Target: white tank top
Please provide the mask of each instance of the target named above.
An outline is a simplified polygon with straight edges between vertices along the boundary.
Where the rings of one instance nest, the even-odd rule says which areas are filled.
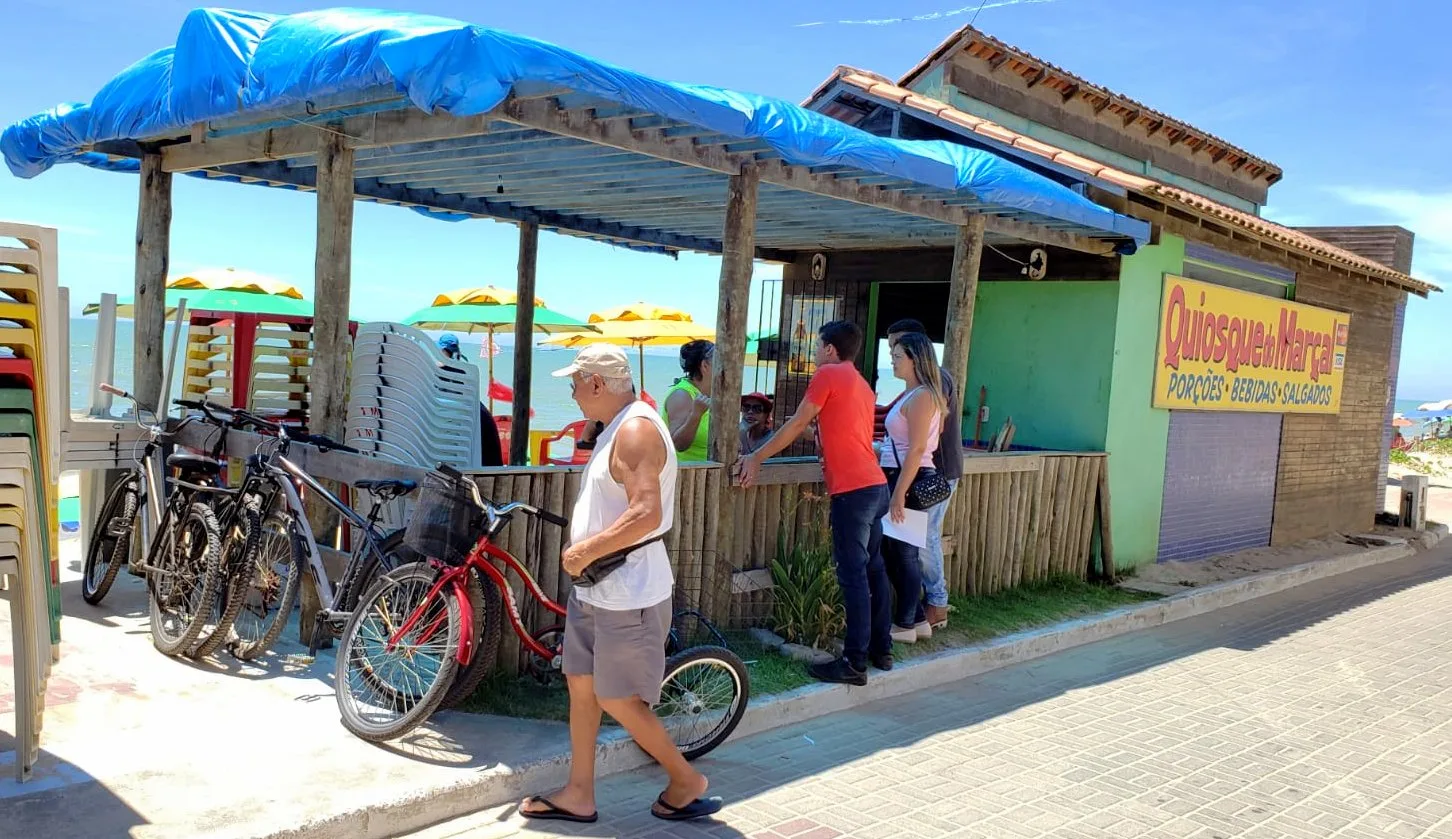
[[[899,458],[905,467],[910,444],[910,424],[903,411],[906,405],[921,392],[926,392],[925,388],[920,387],[902,397],[889,412],[884,421],[886,436],[880,456],[880,465],[886,468],[899,468]],[[934,468],[933,455],[939,445],[942,417],[940,413],[934,417],[929,429],[927,446],[918,468]]]
[[[577,543],[603,531],[620,518],[629,505],[624,486],[611,475],[610,465],[615,435],[626,420],[639,417],[650,421],[659,431],[667,456],[659,478],[662,505],[660,525],[646,538],[653,538],[669,531],[673,525],[677,474],[677,457],[669,429],[662,419],[644,401],[635,401],[618,415],[596,438],[596,445],[586,465],[571,517],[571,543]],[[633,552],[628,560],[596,585],[574,588],[575,596],[582,602],[601,609],[619,611],[648,608],[672,597],[673,577],[668,554],[664,542],[655,542]]]

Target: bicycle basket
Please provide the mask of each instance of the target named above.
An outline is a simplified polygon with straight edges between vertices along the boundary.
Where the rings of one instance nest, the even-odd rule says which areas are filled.
[[[474,503],[472,494],[466,482],[436,472],[432,472],[425,476],[417,504],[406,528],[404,542],[412,550],[424,556],[438,559],[450,565],[462,564],[480,535],[480,521],[482,514]]]

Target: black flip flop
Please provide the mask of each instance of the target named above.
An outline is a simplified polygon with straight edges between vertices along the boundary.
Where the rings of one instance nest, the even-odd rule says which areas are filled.
[[[598,813],[593,813],[587,816],[571,812],[558,807],[548,799],[542,796],[535,796],[528,799],[525,803],[539,804],[543,805],[548,809],[540,810],[526,810],[523,803],[517,810],[524,818],[538,820],[555,820],[591,824],[598,822]]]
[[[685,821],[708,817],[719,813],[723,807],[723,801],[719,796],[705,799],[697,799],[682,807],[675,807],[666,802],[663,793],[658,798],[656,804],[666,812],[663,813],[652,806],[651,814],[660,819],[672,821]]]

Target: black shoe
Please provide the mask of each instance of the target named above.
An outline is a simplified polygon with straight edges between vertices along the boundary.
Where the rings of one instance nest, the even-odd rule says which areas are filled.
[[[844,658],[839,658],[829,662],[810,665],[808,669],[810,675],[823,682],[864,686],[868,683],[865,669],[860,669],[852,665]]]
[[[893,656],[889,653],[879,655],[869,656],[869,660],[872,666],[877,669],[884,672],[891,671],[894,665],[894,661]]]

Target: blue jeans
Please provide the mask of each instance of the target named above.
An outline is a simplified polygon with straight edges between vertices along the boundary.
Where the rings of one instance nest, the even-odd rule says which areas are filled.
[[[949,606],[948,592],[944,572],[944,556],[942,544],[942,531],[945,516],[952,499],[951,494],[948,499],[928,510],[927,545],[919,554],[922,571],[922,584],[925,590],[925,600],[928,605],[939,607]],[[949,483],[955,492],[960,480],[950,479]]]
[[[829,508],[833,558],[847,616],[843,655],[855,668],[865,669],[869,655],[879,655],[891,652],[891,591],[882,554],[882,518],[888,510],[889,494],[885,484],[831,496]]]

